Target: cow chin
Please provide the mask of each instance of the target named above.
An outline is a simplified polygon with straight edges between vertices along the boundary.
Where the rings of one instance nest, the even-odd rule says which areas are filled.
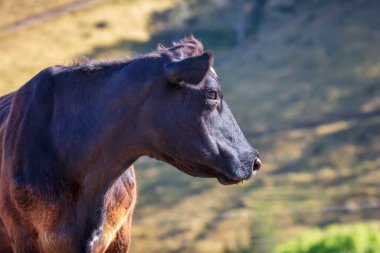
[[[175,167],[179,170],[191,176],[196,177],[206,178],[215,177],[215,173],[213,173],[211,169],[205,168],[204,166],[200,166],[192,165],[189,163],[180,160],[175,158],[174,157],[169,155],[163,154],[162,156],[162,160],[170,164]]]
[[[212,178],[216,177],[216,175],[213,171],[212,173],[212,169],[204,167],[205,166],[193,166],[181,164],[182,165],[176,166],[176,167],[183,172],[189,175],[194,177],[207,178]]]
[[[219,174],[217,177],[217,181],[218,180],[220,184],[225,185],[231,185],[241,183],[247,180],[252,176],[256,174],[256,172],[255,170],[252,174],[247,177],[239,179],[235,178],[232,178],[227,176],[223,174]]]

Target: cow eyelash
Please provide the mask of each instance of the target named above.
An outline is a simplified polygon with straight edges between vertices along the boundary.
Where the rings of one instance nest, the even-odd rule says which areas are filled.
[[[213,90],[206,90],[204,93],[207,98],[209,99],[216,100],[218,99],[218,95],[217,91]]]

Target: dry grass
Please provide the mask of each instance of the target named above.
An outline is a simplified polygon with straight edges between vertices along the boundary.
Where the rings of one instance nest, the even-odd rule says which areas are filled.
[[[70,3],[77,1],[78,0],[53,0],[55,1],[47,0],[16,0],[8,1],[0,1],[0,17],[1,15],[0,24],[0,29],[12,24],[12,23],[16,22],[33,15],[39,14],[47,10],[61,6],[65,4]]]
[[[174,1],[166,0],[156,1],[151,0],[147,1],[112,1],[98,5],[87,10],[66,14],[46,23],[7,35],[0,38],[0,84],[0,93],[4,94],[22,85],[42,69],[48,66],[59,64],[66,64],[71,62],[75,57],[86,54],[99,46],[112,45],[123,39],[138,41],[145,41],[149,39],[148,25],[149,17],[151,13],[168,7]],[[106,26],[102,29],[96,28],[97,22],[103,22]],[[126,49],[120,54],[126,56],[132,53],[130,50]]]

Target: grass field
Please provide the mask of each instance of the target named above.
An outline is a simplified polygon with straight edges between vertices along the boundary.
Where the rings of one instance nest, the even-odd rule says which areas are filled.
[[[134,222],[132,252],[146,252],[147,247],[153,252],[223,252],[228,247],[232,253],[241,251],[253,244],[259,252],[270,252],[271,247],[300,233],[309,226],[323,226],[333,223],[347,223],[360,221],[377,222],[380,217],[379,209],[370,207],[380,204],[380,155],[380,49],[379,38],[380,17],[377,13],[380,7],[379,2],[367,0],[344,3],[338,0],[327,1],[301,1],[295,15],[278,12],[280,1],[273,1],[267,8],[258,39],[249,38],[241,48],[234,48],[231,43],[218,44],[216,69],[221,78],[226,99],[250,142],[261,151],[264,167],[257,177],[242,185],[227,187],[220,186],[216,181],[192,178],[162,163],[145,158],[138,160],[139,199]],[[65,63],[80,55],[103,58],[109,58],[137,54],[152,48],[152,38],[160,38],[159,30],[152,30],[150,22],[153,13],[173,8],[178,11],[175,0],[145,1],[110,1],[85,10],[64,15],[50,21],[0,38],[0,92],[4,94],[17,88],[46,66]],[[202,12],[202,18],[198,19],[197,28],[211,29],[214,16],[207,14],[212,8],[195,5],[193,9],[187,7],[185,19]],[[212,40],[203,33],[177,20],[180,28],[173,25],[174,30],[184,32],[188,30],[204,39],[211,49],[217,37]],[[218,28],[228,26],[215,22]],[[325,210],[326,206],[338,208]]]

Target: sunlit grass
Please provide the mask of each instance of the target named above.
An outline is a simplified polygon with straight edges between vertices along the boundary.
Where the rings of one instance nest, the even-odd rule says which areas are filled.
[[[22,85],[37,73],[44,68],[53,65],[70,63],[75,57],[86,54],[98,46],[111,45],[123,39],[135,41],[145,41],[149,39],[148,23],[151,13],[169,7],[174,1],[166,0],[157,1],[149,0],[147,1],[112,1],[92,7],[85,10],[67,14],[45,23],[20,31],[4,36],[0,38],[0,93],[4,94]],[[127,47],[121,56],[128,56],[133,53]],[[103,22],[106,26],[102,29],[96,28],[97,22]]]
[[[315,130],[317,135],[322,136],[334,133],[340,131],[344,130],[350,127],[350,126],[349,122],[345,121],[339,121],[330,124],[326,124],[318,126]]]
[[[40,14],[45,11],[56,7],[61,6],[67,3],[78,1],[79,0],[53,0],[55,1],[47,0],[12,0],[10,1],[0,1],[0,29],[5,27],[15,22],[19,21],[32,15]]]

